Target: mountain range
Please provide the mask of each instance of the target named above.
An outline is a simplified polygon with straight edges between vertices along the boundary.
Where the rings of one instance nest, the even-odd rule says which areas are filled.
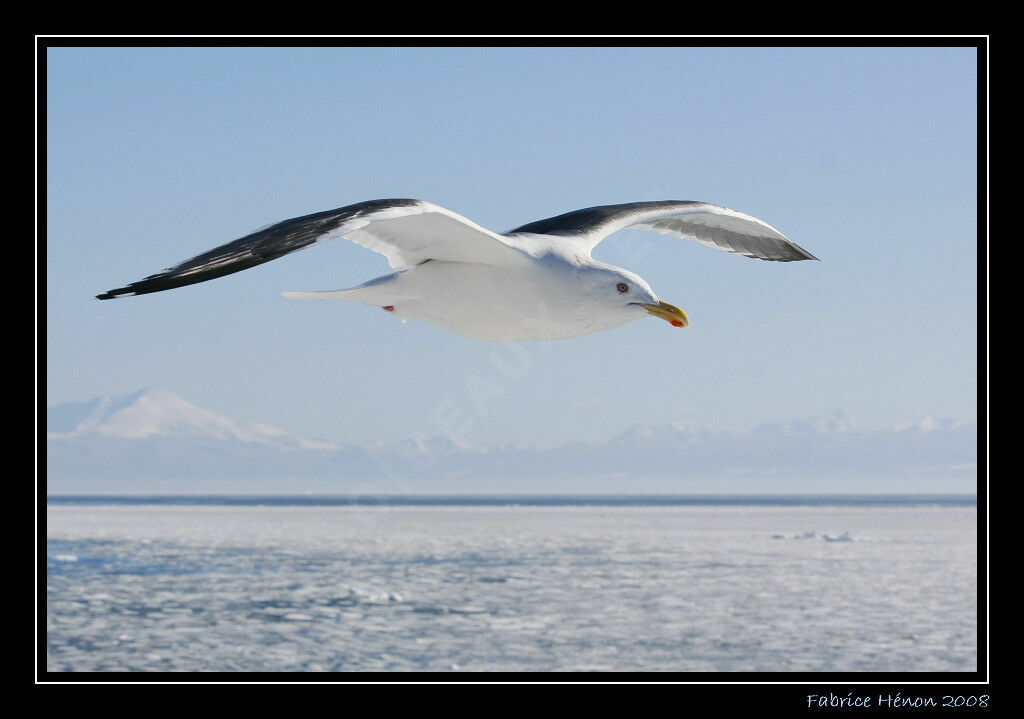
[[[756,426],[746,431],[724,430],[689,424],[638,425],[603,443],[568,443],[551,449],[527,445],[475,447],[443,437],[413,436],[395,443],[345,444],[301,438],[269,425],[236,421],[197,406],[168,391],[147,389],[128,395],[58,405],[47,409],[45,478],[48,493],[288,493],[311,492],[372,494],[679,493],[874,493],[975,492],[977,480],[977,424],[933,417],[880,430],[861,430],[842,413]]]

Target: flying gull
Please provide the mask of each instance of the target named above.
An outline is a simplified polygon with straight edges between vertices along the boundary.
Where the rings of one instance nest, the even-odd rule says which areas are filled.
[[[421,320],[471,339],[503,341],[564,339],[613,328],[651,314],[681,328],[689,325],[685,312],[659,299],[645,280],[632,272],[595,260],[590,253],[605,237],[623,228],[642,229],[689,239],[750,258],[781,262],[818,259],[758,218],[708,203],[691,201],[653,201],[591,207],[523,225],[504,234],[494,233],[451,211],[426,201],[382,198],[286,220],[220,246],[142,280],[96,296],[107,299],[162,291],[209,280],[255,266],[319,242],[341,236],[385,256],[393,272],[348,289],[312,292],[284,292],[285,297],[297,299],[342,299],[377,306],[399,317]]]

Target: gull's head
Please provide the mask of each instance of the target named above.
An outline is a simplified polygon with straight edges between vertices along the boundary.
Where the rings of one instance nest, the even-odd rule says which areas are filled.
[[[599,305],[602,313],[620,318],[622,323],[650,315],[667,321],[675,327],[688,327],[688,318],[682,310],[659,299],[645,280],[630,271],[608,265],[586,268],[581,277],[585,283],[590,300]]]

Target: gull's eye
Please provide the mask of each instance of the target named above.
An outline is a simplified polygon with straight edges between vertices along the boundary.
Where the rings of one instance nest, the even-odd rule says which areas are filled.
[[[616,287],[619,293],[626,293],[629,291],[629,287],[625,282],[621,282],[616,285]]]

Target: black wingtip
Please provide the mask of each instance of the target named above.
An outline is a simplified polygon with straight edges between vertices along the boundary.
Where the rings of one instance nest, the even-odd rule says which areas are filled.
[[[126,288],[119,289],[111,290],[95,296],[97,299],[104,300],[114,299],[116,298],[135,295],[137,293]]]
[[[805,260],[820,261],[820,259],[809,252],[803,248],[790,241],[792,245],[802,256],[795,259],[801,260]]]

